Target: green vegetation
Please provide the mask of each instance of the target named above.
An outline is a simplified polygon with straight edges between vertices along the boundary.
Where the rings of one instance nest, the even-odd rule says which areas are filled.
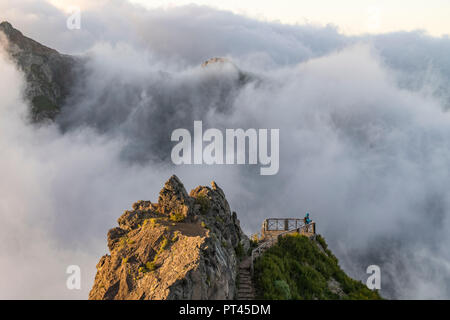
[[[165,236],[161,243],[161,246],[158,252],[158,254],[163,252],[167,247],[169,243],[169,241]]]
[[[171,212],[169,216],[169,220],[173,222],[181,222],[185,220],[185,216],[182,213],[178,212]]]
[[[237,256],[239,260],[241,260],[245,254],[244,251],[244,249],[241,243],[239,242],[235,249],[236,256]]]
[[[121,248],[121,249],[125,247],[126,247],[126,246],[128,242],[128,237],[126,236],[124,236],[120,238],[119,243],[119,248]]]
[[[146,266],[146,269],[150,271],[154,271],[156,269],[156,265],[155,262],[147,262],[145,266]]]
[[[253,249],[257,248],[258,244],[258,241],[256,240],[252,240],[251,238],[250,242],[250,246],[247,254],[250,255],[251,255],[251,254],[253,250]]]
[[[202,194],[198,194],[196,198],[195,199],[195,203],[200,205],[200,210],[202,214],[205,214],[209,211],[210,207],[210,201],[208,197],[206,195]]]
[[[37,113],[45,111],[57,112],[59,109],[57,105],[56,105],[48,98],[46,96],[40,95],[41,96],[37,96],[32,99],[33,111]]]
[[[159,225],[157,222],[157,218],[148,218],[143,221],[142,226],[143,227],[150,226],[148,227],[152,228],[156,226],[160,226]]]
[[[283,300],[287,300],[291,299],[290,287],[289,286],[284,280],[275,280],[274,283],[274,289],[277,295]]]
[[[173,234],[173,236],[171,240],[173,242],[175,242],[179,239],[180,233],[181,232],[177,231]]]
[[[216,217],[215,215],[215,219],[218,223],[222,224],[226,224],[225,223],[222,217],[221,217],[217,215]]]
[[[146,265],[149,263],[150,263],[152,262],[148,262],[145,266],[142,266],[138,268],[138,272],[141,273],[145,274],[146,273],[154,270],[154,269],[152,270],[148,269]]]
[[[254,280],[257,292],[257,298],[282,300],[287,299],[301,300],[306,299],[381,299],[378,292],[369,290],[364,284],[347,276],[339,266],[337,258],[328,250],[326,242],[321,236],[317,236],[317,242],[297,234],[281,238],[278,243],[269,249],[259,258],[255,261],[254,270]],[[338,287],[329,284],[333,281]]]
[[[169,244],[169,239],[166,237],[165,236],[161,242],[161,245],[158,251],[155,256],[154,255],[153,261],[149,261],[143,266],[139,267],[138,271],[141,273],[145,273],[156,270],[157,266],[157,261],[159,257],[163,252],[165,250],[166,250]]]

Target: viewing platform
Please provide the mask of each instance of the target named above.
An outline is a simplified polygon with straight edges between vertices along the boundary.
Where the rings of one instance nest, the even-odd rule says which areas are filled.
[[[262,225],[261,232],[261,236],[260,241],[275,240],[281,235],[292,233],[298,233],[309,237],[315,235],[316,229],[315,222],[312,222],[306,225],[303,219],[293,218],[269,218],[264,220]]]

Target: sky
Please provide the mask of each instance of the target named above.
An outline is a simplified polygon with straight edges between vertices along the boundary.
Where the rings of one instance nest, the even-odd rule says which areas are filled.
[[[313,1],[297,0],[203,0],[180,0],[176,1],[156,0],[133,0],[132,2],[139,3],[151,8],[161,6],[168,7],[193,3],[210,6],[221,9],[227,10],[261,20],[277,21],[290,24],[300,23],[298,24],[310,23],[322,25],[332,24],[337,26],[342,33],[354,35],[368,33],[382,33],[402,30],[410,31],[419,29],[426,30],[430,35],[441,36],[450,33],[450,2],[446,0],[431,0],[427,1],[419,0],[344,0],[340,1],[332,0],[317,0]]]
[[[363,281],[367,265],[378,264],[382,271],[382,293],[395,298],[450,298],[450,192],[448,188],[450,181],[450,92],[450,38],[431,36],[403,25],[395,32],[356,36],[343,35],[338,28],[307,24],[293,25],[277,23],[207,7],[185,6],[143,10],[124,1],[76,1],[82,8],[81,30],[66,29],[69,1],[57,1],[55,6],[40,0],[0,1],[0,19],[9,21],[26,35],[61,52],[81,55],[86,58],[87,73],[73,85],[73,93],[56,122],[40,128],[23,121],[28,105],[21,94],[25,84],[24,76],[0,49],[0,148],[2,152],[0,159],[0,298],[86,298],[95,274],[95,265],[106,251],[106,234],[116,223],[117,218],[137,200],[156,200],[160,188],[170,175],[176,172],[188,190],[215,180],[222,188],[248,234],[258,231],[262,220],[269,215],[298,216],[309,211],[346,272]],[[176,128],[191,128],[194,120],[203,120],[205,128],[280,128],[280,170],[277,176],[260,177],[258,167],[174,166],[164,158],[170,153],[170,132]],[[244,85],[235,82],[239,75],[235,69],[201,68],[200,63],[213,56],[227,57],[254,80]],[[65,266],[79,264],[84,275],[82,292],[68,292],[65,286]],[[423,19],[429,23],[439,20],[437,15]],[[438,2],[429,1],[423,13]],[[422,225],[426,216],[428,228]]]

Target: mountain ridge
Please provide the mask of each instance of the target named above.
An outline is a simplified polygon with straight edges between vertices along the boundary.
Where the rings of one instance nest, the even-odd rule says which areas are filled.
[[[199,186],[188,194],[179,178],[174,175],[166,182],[159,195],[157,203],[142,200],[137,202],[118,219],[119,226],[108,231],[108,246],[110,253],[102,257],[97,265],[97,274],[88,299],[95,300],[140,300],[144,299],[159,300],[216,300],[251,299],[255,297],[262,299],[380,299],[379,294],[370,290],[361,283],[348,277],[339,266],[337,260],[328,248],[324,239],[320,236],[307,237],[299,234],[284,236],[272,247],[255,260],[255,276],[250,275],[251,253],[256,244],[247,237],[242,230],[236,212],[231,210],[224,191],[213,181],[211,187]]]
[[[73,56],[60,53],[56,50],[43,45],[36,41],[23,35],[20,31],[16,29],[8,22],[5,21],[0,24],[0,30],[5,35],[7,43],[4,44],[6,51],[17,65],[20,70],[24,72],[27,84],[25,91],[25,98],[30,101],[31,109],[31,120],[37,122],[55,119],[61,110],[62,106],[67,98],[74,83],[75,83],[77,70],[82,67],[81,59]]]

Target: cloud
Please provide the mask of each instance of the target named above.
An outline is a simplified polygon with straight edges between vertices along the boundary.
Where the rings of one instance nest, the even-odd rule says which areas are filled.
[[[0,257],[2,274],[26,274],[21,283],[7,282],[0,292],[1,297],[87,297],[99,257],[106,251],[106,234],[122,211],[139,199],[156,200],[158,190],[170,174],[177,173],[188,188],[215,180],[222,186],[248,233],[257,232],[263,219],[269,216],[300,216],[308,210],[344,267],[352,275],[364,281],[367,265],[380,264],[382,275],[382,294],[397,298],[449,298],[449,251],[445,246],[449,239],[449,147],[448,83],[450,67],[446,58],[450,52],[449,39],[431,37],[417,32],[346,38],[331,27],[293,26],[263,22],[205,7],[191,6],[169,9],[145,10],[120,0],[83,10],[81,32],[65,30],[65,13],[41,1],[18,1],[15,10],[5,10],[5,17],[25,33],[64,52],[82,52],[87,58],[87,76],[73,86],[72,96],[54,125],[36,128],[22,121],[26,106],[20,95],[24,85],[21,74],[3,59],[1,96],[0,141],[4,155],[0,161],[1,216],[3,220]],[[205,128],[280,128],[280,173],[272,177],[259,177],[257,166],[196,166],[174,167],[170,162],[170,133],[179,126],[192,130],[193,120],[203,120]],[[227,56],[254,80],[244,83],[240,81],[237,69],[201,68],[198,64],[212,56]],[[65,287],[65,266],[78,263],[86,273],[82,292],[70,292]],[[51,283],[44,291],[42,283]]]

